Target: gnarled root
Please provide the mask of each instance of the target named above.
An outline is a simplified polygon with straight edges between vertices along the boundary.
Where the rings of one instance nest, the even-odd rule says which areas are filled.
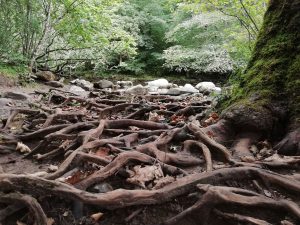
[[[197,185],[199,189],[206,193],[201,197],[199,201],[192,206],[176,216],[168,220],[163,224],[168,225],[180,224],[180,222],[184,217],[191,216],[196,213],[199,215],[201,215],[200,224],[204,225],[208,224],[209,218],[214,208],[220,205],[237,205],[241,207],[260,207],[268,209],[280,209],[285,211],[296,217],[300,222],[300,210],[299,206],[295,203],[291,201],[285,200],[274,200],[272,199],[248,190],[237,188],[224,187],[220,186],[202,185]]]

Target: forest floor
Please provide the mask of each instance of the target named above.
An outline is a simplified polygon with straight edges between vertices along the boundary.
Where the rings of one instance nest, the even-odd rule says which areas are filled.
[[[90,93],[88,98],[77,96],[64,89],[52,88],[45,85],[38,85],[34,87],[20,88],[4,83],[0,88],[0,92],[21,92],[27,97],[0,98],[0,116],[3,122],[2,129],[0,123],[0,220],[3,225],[28,225],[32,224],[45,225],[90,224],[112,225],[116,224],[141,225],[174,224],[188,225],[205,224],[213,225],[254,224],[265,225],[269,224],[292,225],[299,224],[300,218],[299,200],[300,183],[298,173],[299,157],[285,157],[277,155],[268,141],[264,140],[252,145],[253,157],[234,158],[230,149],[232,142],[225,146],[216,142],[214,134],[208,129],[219,121],[219,116],[211,111],[211,99],[201,94],[175,96],[159,95],[127,95],[118,91],[96,90]]]

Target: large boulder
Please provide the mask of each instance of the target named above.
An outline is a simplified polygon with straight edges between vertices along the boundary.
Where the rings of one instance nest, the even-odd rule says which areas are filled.
[[[8,92],[4,92],[2,95],[3,98],[5,98],[17,100],[27,100],[31,97],[29,95],[21,92],[15,91],[6,91]]]
[[[205,93],[210,93],[216,90],[216,87],[214,83],[212,82],[201,82],[197,84],[196,87],[200,92]]]
[[[56,79],[56,75],[50,71],[39,71],[35,74],[37,78],[37,79],[48,82],[51,81],[57,80]]]
[[[95,86],[90,82],[83,79],[76,79],[72,81],[69,83],[74,84],[88,91],[93,90],[93,86]]]
[[[94,84],[94,88],[100,89],[111,88],[113,87],[113,82],[106,80],[101,80],[95,83]]]
[[[169,83],[168,80],[164,79],[158,79],[153,81],[147,82],[147,85],[150,87],[164,88],[168,88],[169,87]]]

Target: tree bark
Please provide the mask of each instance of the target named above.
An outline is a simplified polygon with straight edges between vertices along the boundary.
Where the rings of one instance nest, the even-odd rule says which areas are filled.
[[[300,153],[299,147],[295,143],[299,142],[300,133],[298,128],[300,119],[299,113],[300,109],[300,14],[300,0],[272,0],[269,4],[259,36],[250,61],[245,71],[241,76],[238,87],[234,88],[231,100],[227,102],[229,106],[222,112],[221,118],[230,121],[231,126],[239,133],[244,132],[253,132],[259,134],[256,139],[267,138],[277,138],[276,136],[283,136],[282,129],[286,133],[297,132],[285,137],[291,141],[284,140],[291,145],[286,147],[281,152],[280,143],[277,150],[284,154],[293,154]]]

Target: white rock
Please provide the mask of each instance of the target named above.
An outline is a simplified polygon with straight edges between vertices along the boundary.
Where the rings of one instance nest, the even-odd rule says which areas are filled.
[[[199,93],[199,91],[194,87],[190,84],[185,84],[181,89],[180,87],[180,91],[187,93]]]
[[[222,90],[220,87],[216,87],[214,91],[215,93],[220,94],[221,94]]]
[[[209,93],[213,91],[215,91],[216,87],[214,83],[212,82],[201,82],[197,84],[196,87],[200,92],[209,92]]]
[[[150,88],[150,86],[154,86],[160,88],[166,88],[170,85],[169,84],[168,80],[164,79],[158,79],[153,81],[147,82],[148,87],[149,86]]]
[[[86,90],[92,90],[93,88],[93,84],[90,82],[83,79],[76,79],[72,81],[69,83],[74,84]]]

